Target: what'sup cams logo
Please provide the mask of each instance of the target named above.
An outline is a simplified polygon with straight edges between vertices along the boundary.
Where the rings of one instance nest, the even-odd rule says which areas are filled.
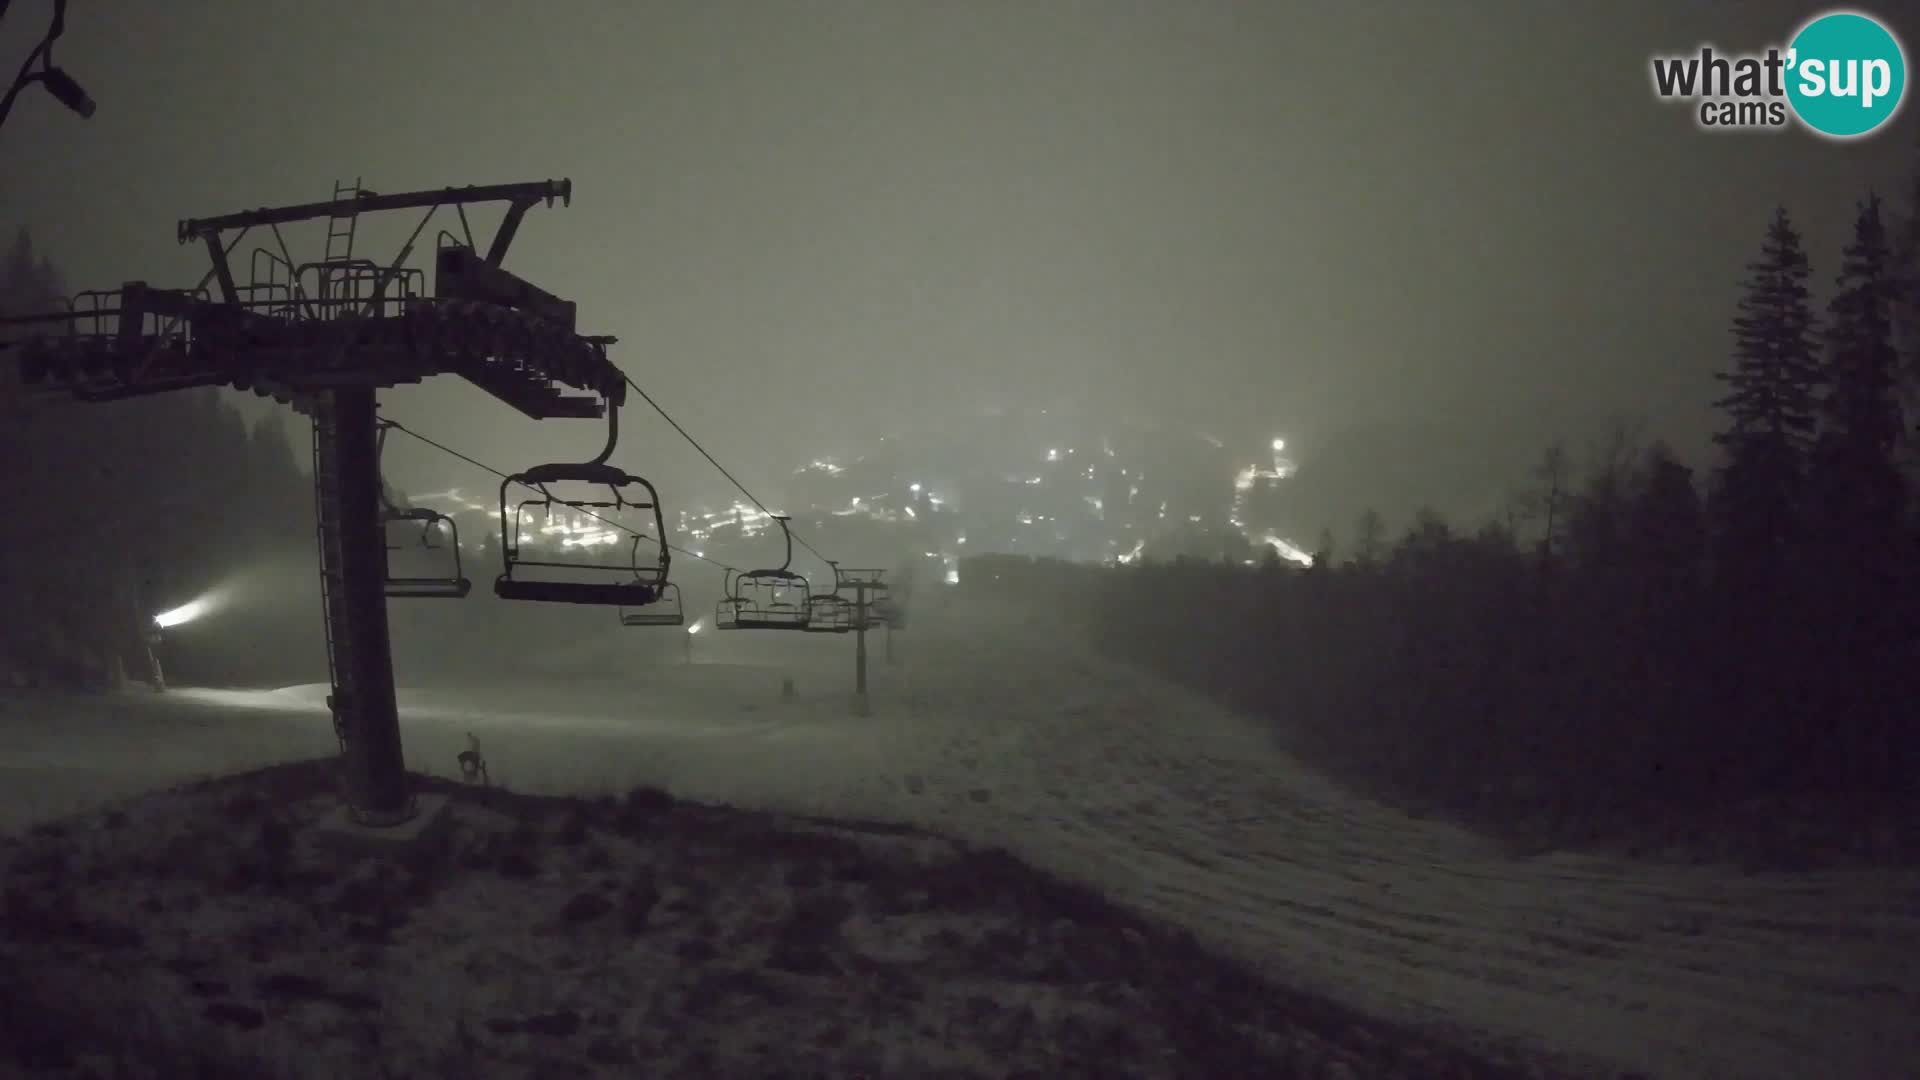
[[[1800,28],[1785,47],[1771,46],[1764,53],[1728,54],[1703,45],[1696,54],[1654,57],[1651,62],[1652,85],[1659,99],[1695,102],[1696,125],[1709,131],[1783,129],[1794,119],[1817,135],[1833,139],[1862,137],[1885,126],[1896,114],[1904,96],[1907,70],[1903,47],[1883,22],[1852,11],[1836,11],[1815,17]]]

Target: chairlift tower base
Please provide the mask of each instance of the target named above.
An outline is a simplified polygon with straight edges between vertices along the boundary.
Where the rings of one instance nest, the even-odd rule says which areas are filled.
[[[314,839],[318,844],[352,855],[414,855],[439,846],[448,834],[453,818],[449,796],[438,792],[422,793],[413,801],[411,814],[402,822],[384,825],[364,822],[361,814],[350,802],[345,802],[319,820],[314,826]]]

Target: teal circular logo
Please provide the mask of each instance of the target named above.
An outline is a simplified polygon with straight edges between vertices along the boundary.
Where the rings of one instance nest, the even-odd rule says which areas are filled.
[[[1872,18],[1851,12],[1835,12],[1815,18],[1801,29],[1789,45],[1786,95],[1799,119],[1816,132],[1834,138],[1849,138],[1867,134],[1892,119],[1904,95],[1906,70],[1903,50],[1890,31]]]

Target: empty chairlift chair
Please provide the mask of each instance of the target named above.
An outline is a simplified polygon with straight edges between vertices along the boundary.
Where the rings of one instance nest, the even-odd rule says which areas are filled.
[[[726,578],[725,595],[716,608],[716,625],[717,629],[806,630],[808,621],[810,586],[803,576],[784,568],[753,570],[741,572],[729,571]]]
[[[411,508],[385,520],[417,522],[421,524],[419,547],[426,551],[444,550],[450,553],[449,576],[427,575],[395,575],[389,563],[385,584],[386,596],[393,598],[427,598],[464,599],[471,591],[471,581],[464,574],[457,523],[450,517],[427,508]],[[434,543],[435,533],[444,531],[444,543]],[[400,546],[389,544],[386,549],[388,553],[403,550]]]
[[[823,633],[847,633],[855,628],[855,604],[843,596],[829,593],[815,595],[809,599],[808,621],[805,628],[808,632]]]
[[[447,551],[447,574],[394,573],[392,553],[408,550],[409,545],[398,545],[388,542],[385,546],[385,594],[391,598],[427,598],[464,599],[471,591],[471,582],[464,574],[457,525],[451,517],[426,507],[398,507],[382,481],[380,495],[380,517],[383,530],[396,523],[419,523],[418,548],[423,551]],[[382,422],[377,433],[377,453],[383,453],[386,435],[391,423]],[[445,533],[444,544],[434,542],[438,533]]]
[[[669,598],[678,606],[678,591],[667,581],[670,557],[658,495],[651,482],[606,463],[617,442],[617,407],[608,402],[609,437],[605,449],[592,462],[538,466],[506,478],[500,486],[503,570],[494,584],[497,597],[508,600],[612,606],[629,610],[647,608]],[[611,530],[627,529],[636,535],[628,558],[595,562],[590,552],[618,546],[620,538],[600,529],[585,539],[565,537],[553,553],[530,550],[525,533],[529,518],[545,517],[544,535],[568,531],[568,523],[551,524],[555,509],[593,518]],[[582,485],[605,492],[604,498],[562,497],[552,490],[560,484]],[[652,536],[622,524],[615,515],[650,511]],[[517,488],[531,489],[536,495],[514,503],[512,496]],[[653,539],[653,554],[643,552],[643,540]],[[557,556],[571,551],[585,552],[583,556],[563,559]],[[543,540],[534,545],[551,548],[552,541]],[[534,570],[550,576],[533,577]]]
[[[685,624],[684,611],[678,584],[666,582],[661,585],[658,598],[649,605],[635,607],[621,606],[618,610],[618,617],[621,625],[627,627],[679,627]],[[633,561],[636,566],[642,565],[643,556],[639,549],[644,537],[636,534],[633,542],[634,548]]]
[[[790,569],[792,542],[785,515],[772,515],[781,526],[786,542],[786,559],[779,568],[738,571],[728,570],[724,578],[723,597],[716,606],[715,623],[717,630],[778,630],[801,631],[807,630],[811,592],[807,579]]]

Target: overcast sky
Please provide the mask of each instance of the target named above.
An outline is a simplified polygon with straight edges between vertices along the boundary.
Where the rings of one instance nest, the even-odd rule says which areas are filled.
[[[0,132],[0,223],[27,223],[76,288],[197,280],[205,258],[173,240],[177,218],[325,198],[341,176],[381,191],[571,177],[573,207],[533,210],[506,265],[579,304],[582,330],[619,335],[615,359],[749,484],[774,485],[798,458],[857,446],[847,433],[910,428],[989,400],[1088,402],[1248,437],[1287,433],[1306,459],[1358,427],[1419,425],[1439,439],[1524,452],[1614,411],[1640,415],[1685,445],[1702,437],[1740,274],[1777,202],[1804,224],[1819,284],[1828,286],[1858,198],[1870,184],[1904,197],[1918,110],[1867,140],[1836,144],[1799,132],[1711,136],[1651,96],[1647,57],[1710,43],[1739,50],[1779,43],[1818,6],[1782,3],[1384,3],[756,2],[752,3],[192,2],[75,4],[56,56],[100,102],[89,122],[30,92]],[[498,464],[583,456],[598,444],[590,425],[529,422],[455,380],[389,394],[387,412]],[[44,29],[47,0],[15,0],[0,30],[9,66]],[[636,418],[633,444],[674,474],[693,460]],[[363,254],[390,256],[412,215],[363,224]],[[480,479],[424,457],[397,465],[405,484]],[[293,240],[318,259],[322,223]],[[1920,26],[1893,23],[1912,53]]]

